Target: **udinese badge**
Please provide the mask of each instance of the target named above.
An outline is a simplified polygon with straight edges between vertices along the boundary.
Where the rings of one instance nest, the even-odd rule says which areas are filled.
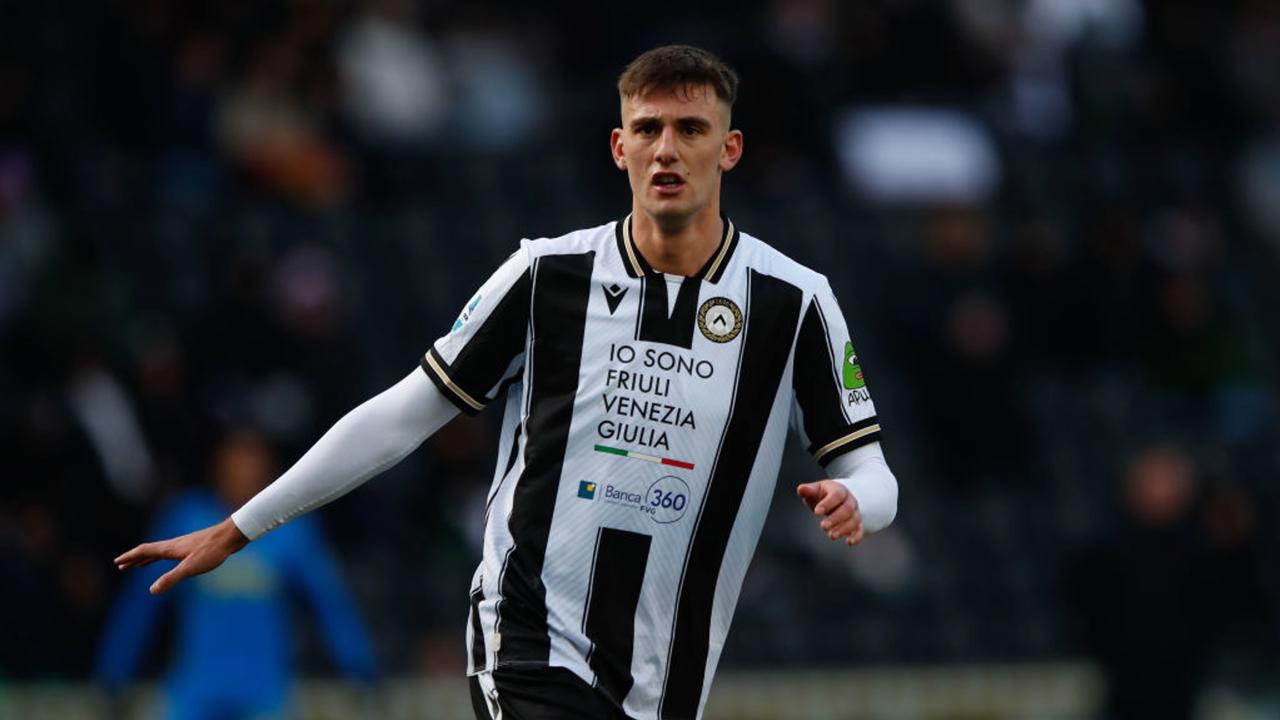
[[[742,328],[743,320],[741,311],[733,301],[723,297],[713,297],[704,302],[701,306],[698,313],[698,325],[703,335],[709,340],[719,343],[725,343],[731,341],[738,336]]]

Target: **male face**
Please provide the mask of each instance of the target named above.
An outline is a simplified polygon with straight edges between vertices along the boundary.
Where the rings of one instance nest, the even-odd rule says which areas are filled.
[[[729,129],[730,113],[728,105],[719,99],[710,85],[695,85],[673,89],[659,89],[622,100],[622,127],[612,130],[611,143],[615,165],[627,171],[636,209],[644,212],[666,231],[686,227],[700,211],[711,208],[718,213],[720,174],[736,166],[742,151],[742,133]]]

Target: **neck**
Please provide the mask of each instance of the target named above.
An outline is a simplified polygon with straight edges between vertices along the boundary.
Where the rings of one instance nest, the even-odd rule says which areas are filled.
[[[632,233],[635,244],[650,266],[656,271],[689,277],[697,274],[716,250],[723,235],[724,223],[716,207],[709,206],[681,226],[665,226],[638,208],[633,206],[632,223]]]

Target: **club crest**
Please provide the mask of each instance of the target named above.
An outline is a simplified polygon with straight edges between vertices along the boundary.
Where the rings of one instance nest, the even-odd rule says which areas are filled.
[[[722,297],[713,297],[704,302],[698,311],[698,326],[704,336],[709,340],[719,343],[726,343],[736,338],[742,329],[743,319],[741,311],[733,301]]]

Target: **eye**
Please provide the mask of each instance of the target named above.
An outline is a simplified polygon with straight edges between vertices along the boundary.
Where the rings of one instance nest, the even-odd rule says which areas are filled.
[[[644,136],[650,136],[658,133],[658,125],[655,123],[643,123],[638,125],[636,129],[637,134]]]
[[[701,126],[689,124],[682,127],[682,131],[684,135],[691,137],[702,134],[703,130]]]

